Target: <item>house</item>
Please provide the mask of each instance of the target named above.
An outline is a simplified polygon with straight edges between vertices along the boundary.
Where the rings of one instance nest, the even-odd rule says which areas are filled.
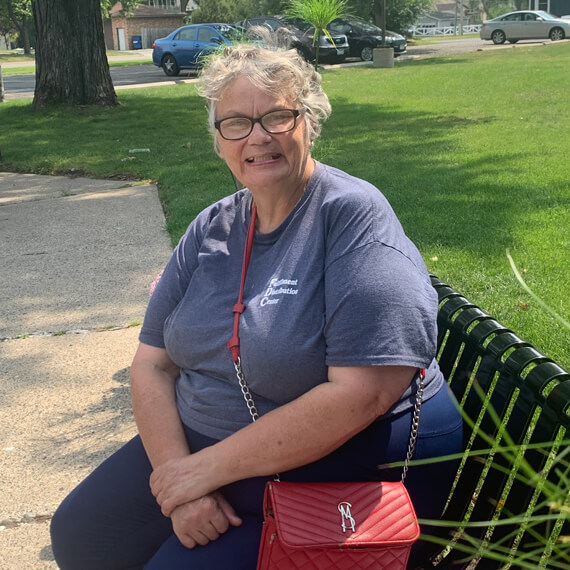
[[[434,28],[437,29],[449,28],[457,26],[469,26],[481,22],[481,13],[479,8],[473,9],[465,2],[451,2],[439,2],[435,3],[431,11],[424,13],[418,20],[415,27],[425,30]]]
[[[116,50],[129,50],[139,48],[151,48],[155,39],[166,36],[172,31],[185,24],[185,19],[197,5],[193,0],[188,1],[180,0],[144,0],[134,11],[132,15],[126,16],[122,14],[122,5],[119,1],[111,8],[108,19],[104,23],[104,32],[107,49]],[[133,43],[133,36],[136,40],[140,40],[140,44]]]
[[[529,4],[528,8],[535,10],[542,10],[549,13],[559,17],[567,15],[570,15],[570,0],[529,0]]]

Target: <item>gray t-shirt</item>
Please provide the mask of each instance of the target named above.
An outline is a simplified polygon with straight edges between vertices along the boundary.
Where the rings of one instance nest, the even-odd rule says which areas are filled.
[[[375,186],[319,162],[301,200],[279,228],[268,234],[256,234],[244,293],[246,308],[240,320],[241,355],[245,375],[261,415],[290,401],[327,380],[327,366],[402,365],[428,368],[424,400],[434,395],[444,380],[435,362],[437,298],[420,253],[407,237],[388,202]],[[212,205],[198,215],[179,242],[151,298],[140,335],[141,342],[166,349],[174,362],[182,369],[177,384],[177,403],[183,423],[200,433],[220,440],[251,422],[236,376],[227,343],[232,334],[233,308],[238,296],[247,228],[250,217],[251,193],[244,189]],[[388,415],[408,409],[413,405],[410,388]]]

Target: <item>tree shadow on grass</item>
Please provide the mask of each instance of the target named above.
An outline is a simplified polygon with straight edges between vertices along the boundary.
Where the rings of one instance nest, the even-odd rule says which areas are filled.
[[[394,208],[408,234],[419,245],[446,245],[474,252],[483,250],[488,254],[501,254],[511,242],[511,230],[523,221],[528,212],[538,207],[546,208],[550,204],[521,178],[514,188],[505,188],[500,180],[507,172],[516,177],[520,165],[531,153],[501,149],[491,149],[483,155],[457,160],[455,155],[461,153],[461,137],[471,128],[496,121],[496,117],[468,118],[463,116],[403,111],[396,106],[364,104],[356,105],[348,99],[334,100],[334,112],[317,147],[317,153],[323,160],[372,183],[384,193]]]

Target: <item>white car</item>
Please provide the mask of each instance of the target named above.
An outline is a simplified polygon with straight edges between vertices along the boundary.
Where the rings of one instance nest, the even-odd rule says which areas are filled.
[[[480,30],[480,38],[484,40],[491,40],[496,44],[503,44],[506,40],[514,44],[520,40],[541,39],[561,40],[570,36],[570,21],[554,16],[543,11],[533,11],[528,10],[511,12],[484,22]]]

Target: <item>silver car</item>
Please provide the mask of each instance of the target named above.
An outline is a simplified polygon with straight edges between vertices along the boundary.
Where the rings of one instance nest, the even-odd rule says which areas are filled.
[[[561,40],[570,36],[570,21],[556,17],[543,11],[533,11],[528,10],[511,12],[483,23],[480,32],[480,38],[484,40],[491,40],[496,44],[503,44],[506,40],[514,44],[520,40],[541,39]]]

